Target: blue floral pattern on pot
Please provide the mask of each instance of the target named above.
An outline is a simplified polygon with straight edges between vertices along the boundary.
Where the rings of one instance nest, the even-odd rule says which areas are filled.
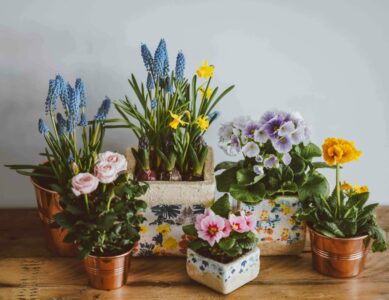
[[[185,256],[188,245],[190,241],[189,237],[182,233],[182,225],[194,223],[197,215],[204,212],[204,205],[174,205],[160,204],[148,208],[144,214],[146,220],[141,227],[140,234],[141,237],[136,247],[135,247],[133,255],[138,256],[164,255],[179,256]]]
[[[188,249],[187,258],[187,271],[189,276],[193,279],[221,293],[227,294],[248,282],[256,278],[259,272],[260,265],[259,256],[259,249],[257,248],[245,254],[241,257],[229,263],[225,264],[221,263],[210,258],[203,257],[191,249]]]
[[[262,251],[262,255],[285,254],[289,254],[289,249],[293,254],[297,254],[302,251],[305,243],[305,224],[296,219],[296,213],[301,210],[301,203],[297,197],[285,196],[280,196],[273,199],[265,199],[260,204],[253,206],[242,204],[243,211],[250,212],[255,216],[256,224],[255,228],[260,247]],[[266,244],[272,244],[272,249],[266,249]],[[281,245],[278,250],[276,245]]]

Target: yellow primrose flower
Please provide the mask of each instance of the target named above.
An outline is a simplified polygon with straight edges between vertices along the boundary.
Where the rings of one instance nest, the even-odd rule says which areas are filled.
[[[355,148],[354,142],[349,141],[344,139],[336,138],[327,138],[324,142],[322,146],[324,160],[331,166],[335,164],[342,164],[350,162],[357,159],[361,156],[362,152]]]
[[[195,123],[197,124],[200,129],[202,133],[208,129],[209,125],[209,123],[208,116],[204,115],[206,116],[201,116],[196,119]]]
[[[341,190],[346,191],[352,190],[352,185],[346,181],[344,181],[343,184],[341,184],[340,188]]]
[[[199,88],[199,90],[202,94],[203,98],[205,93],[206,98],[210,99],[209,98],[211,97],[213,90],[212,88],[207,88],[206,90],[203,87]]]
[[[364,193],[369,191],[368,186],[360,186],[357,184],[355,184],[354,187],[354,189],[353,189],[355,193],[359,194],[360,193]]]
[[[171,237],[166,238],[163,242],[163,247],[167,250],[175,250],[177,248],[178,244],[177,240],[174,238],[170,236]]]
[[[199,77],[202,77],[206,79],[210,77],[213,77],[214,70],[214,66],[213,65],[209,65],[207,60],[206,59],[196,72]]]
[[[157,232],[161,234],[163,235],[161,236],[167,236],[171,231],[170,225],[168,224],[162,224],[157,227]]]
[[[140,231],[138,231],[142,234],[148,233],[147,232],[148,229],[147,226],[143,224],[144,225],[140,225]]]
[[[177,115],[170,111],[170,114],[173,119],[169,124],[170,127],[174,129],[175,129],[180,125],[184,125],[188,124],[188,123],[181,120],[182,116]]]

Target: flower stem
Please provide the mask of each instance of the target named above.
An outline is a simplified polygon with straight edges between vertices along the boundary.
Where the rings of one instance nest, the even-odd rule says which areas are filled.
[[[337,201],[337,211],[339,218],[340,216],[340,208],[341,204],[340,191],[340,180],[339,176],[340,170],[340,166],[338,162],[336,165],[336,183]]]
[[[87,211],[88,215],[89,213],[89,204],[88,195],[86,194],[84,194],[84,198],[85,204]]]

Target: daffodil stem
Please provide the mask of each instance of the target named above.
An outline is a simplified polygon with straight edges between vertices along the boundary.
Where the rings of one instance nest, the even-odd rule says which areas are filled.
[[[338,216],[340,216],[340,208],[341,204],[340,191],[340,167],[338,162],[336,165],[336,183],[337,201],[337,208]]]

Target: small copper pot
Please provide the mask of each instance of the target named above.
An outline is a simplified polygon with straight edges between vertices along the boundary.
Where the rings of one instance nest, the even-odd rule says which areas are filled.
[[[98,256],[88,255],[84,260],[84,266],[89,278],[89,282],[92,287],[97,289],[104,290],[110,290],[117,289],[121,287],[126,284],[127,280],[128,272],[130,265],[130,256],[131,250],[123,254],[115,256]]]
[[[31,178],[31,181],[34,187],[38,208],[38,212],[42,223],[47,247],[53,254],[66,257],[72,257],[76,255],[78,251],[76,245],[68,243],[62,242],[67,233],[67,231],[59,228],[55,228],[52,226],[54,222],[54,215],[62,211],[62,208],[59,203],[60,195],[56,192],[48,189],[38,184],[38,183],[35,179]]]
[[[367,255],[369,251],[371,243],[371,239],[367,235],[351,238],[331,238],[323,235],[310,228],[309,228],[312,256],[312,264],[314,269],[323,274],[326,275],[339,278],[347,278],[356,276],[363,271]]]

